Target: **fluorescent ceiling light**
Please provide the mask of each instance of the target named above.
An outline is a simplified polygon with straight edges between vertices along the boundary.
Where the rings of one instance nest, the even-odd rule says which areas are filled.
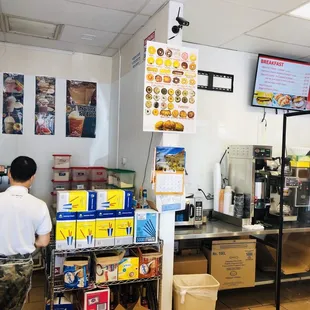
[[[310,2],[308,3],[307,3],[289,13],[289,15],[297,17],[306,19],[310,19]]]
[[[83,34],[82,36],[81,34],[81,39],[83,40],[87,40],[91,41],[95,39],[96,37],[96,35],[87,34]]]
[[[4,17],[6,29],[7,32],[25,35],[42,38],[49,39],[57,40],[59,36],[62,25],[59,25],[51,23],[23,18],[15,16],[5,15]]]

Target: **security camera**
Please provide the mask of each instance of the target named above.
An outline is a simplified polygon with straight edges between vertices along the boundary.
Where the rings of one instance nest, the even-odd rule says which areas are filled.
[[[181,9],[179,6],[178,14],[176,18],[176,22],[177,21],[179,25],[175,25],[172,27],[172,31],[175,35],[168,39],[170,40],[176,37],[176,35],[181,31],[179,30],[183,28],[183,26],[189,26],[190,24],[191,23],[184,18],[179,16],[180,14],[180,9]]]
[[[176,19],[179,24],[179,25],[183,27],[184,26],[189,26],[190,24],[191,23],[182,17],[178,16],[177,15]]]

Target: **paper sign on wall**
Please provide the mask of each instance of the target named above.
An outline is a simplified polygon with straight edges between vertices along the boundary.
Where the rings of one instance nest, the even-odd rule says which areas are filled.
[[[97,94],[97,84],[93,82],[75,81],[71,80],[67,80],[67,94],[66,135],[68,137],[80,137],[95,138],[96,126],[96,116]]]
[[[3,75],[3,86],[4,84],[3,93],[3,126],[2,133],[7,134],[23,134],[23,118],[24,96],[24,75],[21,74],[5,73]]]
[[[198,59],[198,50],[185,47],[178,47],[160,43],[148,41],[147,46],[145,68],[145,76],[143,106],[143,131],[165,131],[191,133],[196,133],[197,89],[197,81],[198,73],[197,69]]]
[[[35,120],[35,135],[55,135],[55,89],[56,79],[51,77],[41,76],[36,76],[36,97]]]

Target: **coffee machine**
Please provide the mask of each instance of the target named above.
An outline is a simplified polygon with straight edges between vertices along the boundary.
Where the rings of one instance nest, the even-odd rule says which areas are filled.
[[[235,191],[236,195],[244,195],[244,197],[249,197],[250,211],[243,215],[242,225],[264,222],[266,216],[269,212],[270,206],[270,199],[268,196],[268,180],[269,172],[267,168],[267,160],[272,160],[272,146],[250,145],[232,145],[229,147],[228,168],[228,182]]]

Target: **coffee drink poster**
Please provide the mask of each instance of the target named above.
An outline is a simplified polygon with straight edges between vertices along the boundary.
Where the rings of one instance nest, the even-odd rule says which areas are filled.
[[[36,76],[36,95],[35,118],[35,135],[55,135],[55,85],[56,79],[52,77],[40,76]]]
[[[66,137],[76,137],[95,138],[96,126],[96,116],[97,94],[97,84],[93,82],[77,81],[71,80],[67,80],[67,94],[66,117]]]
[[[2,130],[3,134],[23,134],[23,119],[24,97],[24,75],[11,73],[4,73],[3,76],[3,128]]]

